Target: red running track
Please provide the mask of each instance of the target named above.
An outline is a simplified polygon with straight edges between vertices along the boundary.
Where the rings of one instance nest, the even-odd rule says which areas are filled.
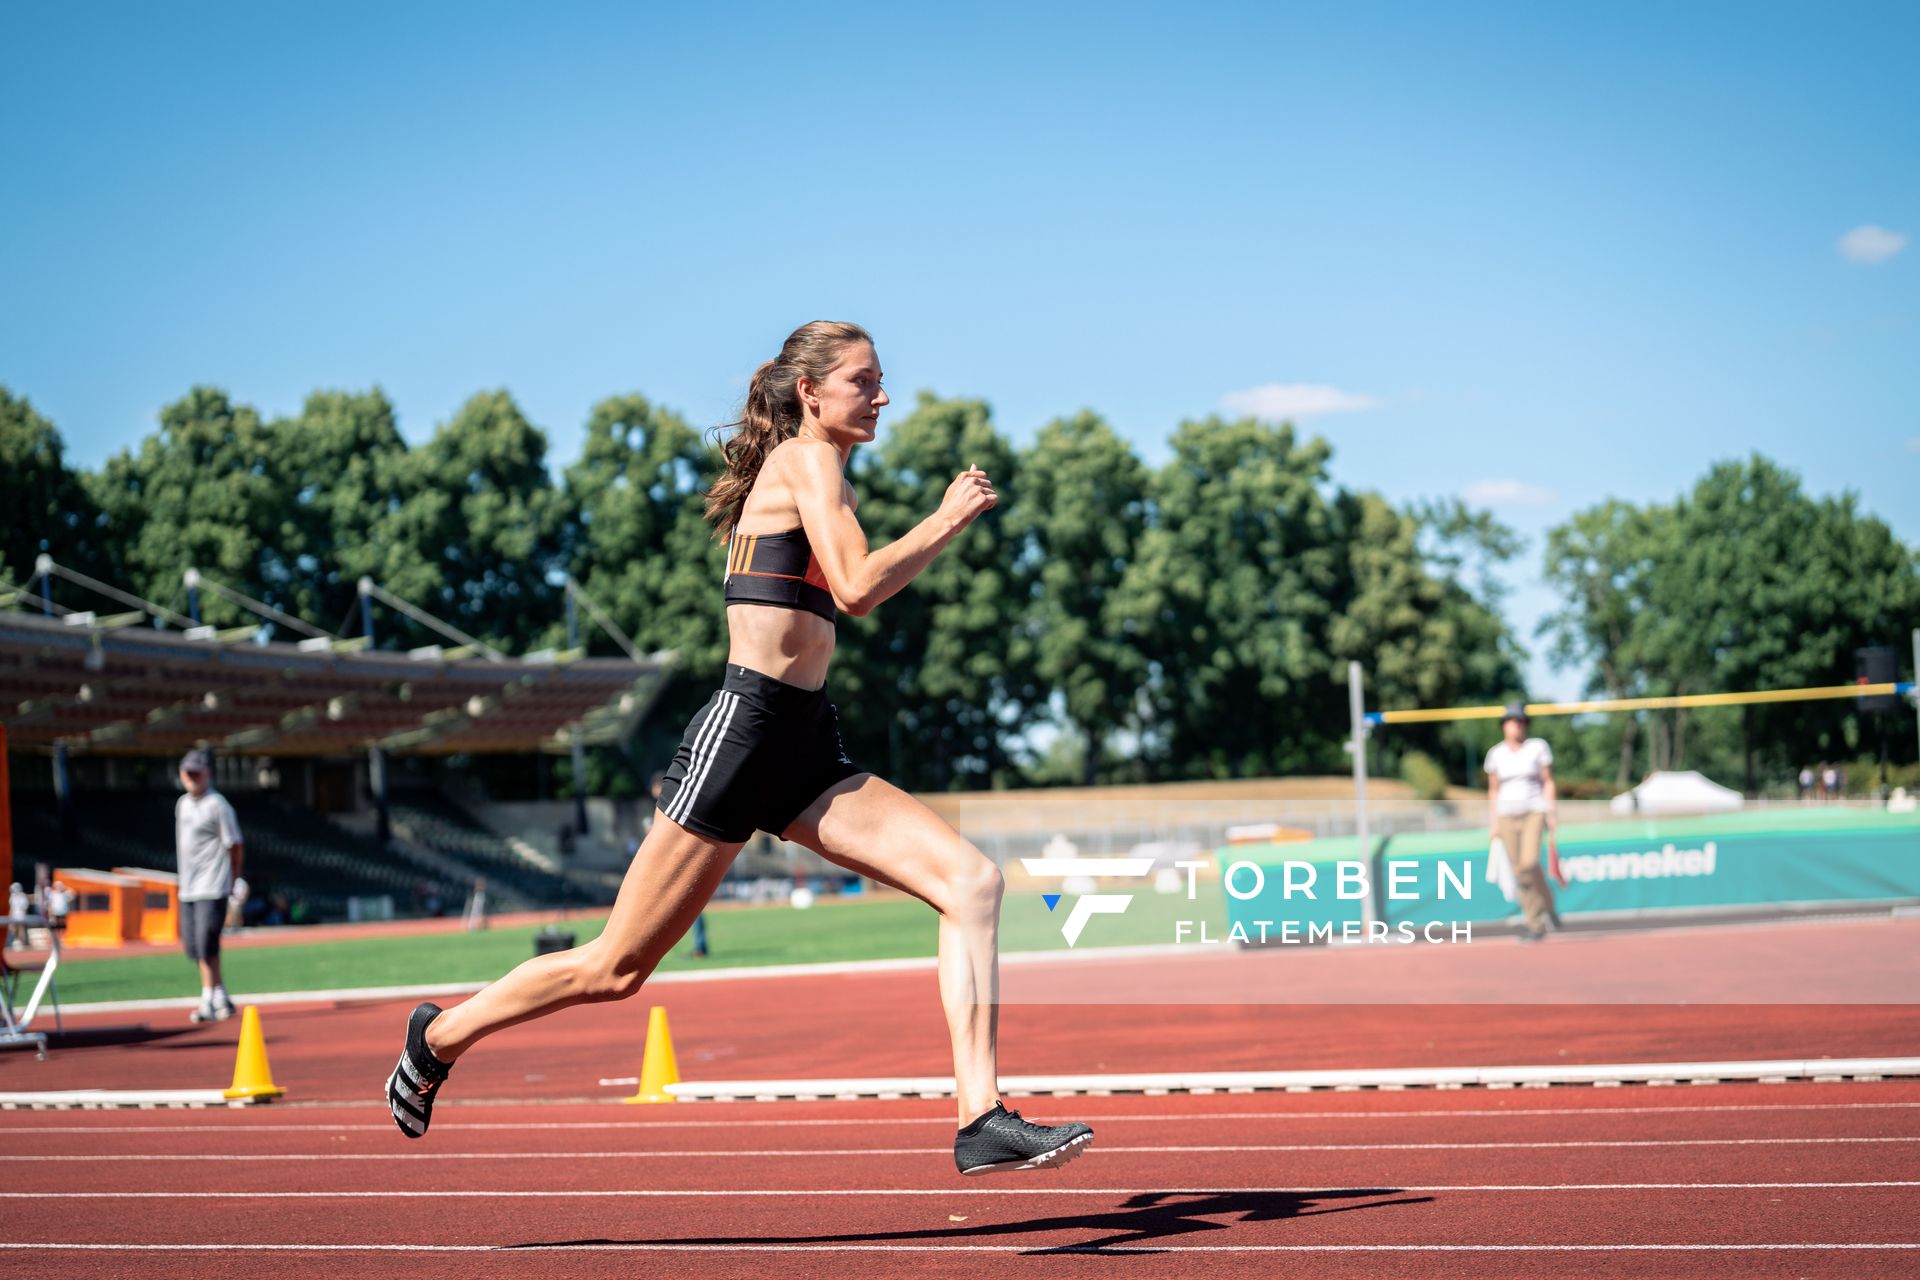
[[[1006,1005],[1001,1010],[1002,1071],[1008,1075],[1729,1060],[1920,1055],[1920,1007],[1912,1005],[1317,1005],[1154,1006]],[[663,985],[626,1004],[576,1008],[502,1033],[463,1061],[450,1101],[604,1099],[599,1079],[638,1074],[650,1002],[668,1008],[681,1072],[687,1079],[826,1078],[951,1074],[946,1034],[931,971]],[[240,1021],[196,1028],[181,1010],[66,1019],[77,1036],[39,1063],[29,1054],[0,1055],[0,1090],[222,1088],[230,1081]],[[274,1074],[293,1102],[360,1101],[376,1096],[394,1057],[408,1002],[268,1006],[261,1015]]]
[[[255,1276],[263,1265],[282,1275],[514,1276],[529,1280],[584,1274],[762,1276],[771,1270],[844,1278],[924,1274],[1220,1276],[1882,1276],[1914,1273],[1920,1254],[1920,1082],[1051,1100],[1036,1112],[1086,1116],[1100,1133],[1093,1150],[1062,1172],[966,1182],[951,1172],[947,1105],[937,1102],[718,1104],[616,1109],[602,1104],[448,1107],[425,1142],[407,1142],[376,1113],[327,1107],[208,1111],[7,1113],[0,1229],[8,1257],[48,1276]]]
[[[1066,1170],[972,1181],[952,1172],[950,1103],[923,1100],[615,1107],[597,1080],[638,1070],[645,1001],[578,1009],[501,1034],[461,1063],[425,1142],[402,1139],[378,1100],[408,1003],[273,1006],[263,1013],[271,1060],[287,1102],[243,1111],[0,1112],[0,1253],[24,1275],[256,1276],[263,1265],[290,1276],[764,1275],[770,1270],[854,1278],[970,1271],[984,1275],[1845,1276],[1920,1274],[1920,1163],[1920,1082],[1036,1100],[1021,1105],[1039,1118],[1086,1117],[1099,1129],[1095,1147]],[[1005,1006],[1002,1068],[1009,1074],[1920,1055],[1920,1021],[1911,1005],[1320,1006]],[[686,1077],[941,1075],[950,1069],[931,973],[914,972],[754,979],[660,987]],[[179,1014],[145,1014],[146,1031],[113,1030],[127,1015],[69,1019],[80,1033],[41,1064],[23,1053],[0,1058],[0,1089],[219,1087],[230,1075],[238,1023],[196,1029]]]

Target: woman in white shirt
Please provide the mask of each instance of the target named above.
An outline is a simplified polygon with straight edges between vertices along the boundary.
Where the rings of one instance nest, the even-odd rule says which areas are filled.
[[[1542,829],[1557,829],[1557,792],[1552,773],[1552,751],[1543,739],[1526,736],[1529,724],[1523,702],[1507,705],[1502,721],[1503,741],[1488,751],[1484,767],[1489,779],[1489,815],[1492,835],[1501,841],[1510,860],[1527,927],[1522,941],[1538,941],[1545,937],[1550,922],[1557,922],[1554,900],[1541,866]]]

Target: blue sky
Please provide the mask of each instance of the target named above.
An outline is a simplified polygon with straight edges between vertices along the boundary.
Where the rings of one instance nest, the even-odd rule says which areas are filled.
[[[15,6],[0,13],[9,74],[0,79],[0,379],[58,423],[77,463],[91,467],[152,429],[158,407],[200,382],[272,413],[292,412],[313,388],[383,386],[418,442],[474,391],[506,386],[569,461],[594,400],[635,389],[705,425],[730,417],[750,371],[800,321],[848,317],[875,331],[891,388],[982,396],[1016,440],[1053,416],[1093,406],[1157,462],[1178,420],[1239,406],[1290,412],[1336,445],[1335,478],[1400,499],[1456,493],[1487,502],[1532,539],[1510,608],[1525,633],[1552,600],[1535,581],[1541,531],[1592,501],[1670,498],[1715,460],[1763,450],[1827,493],[1849,488],[1911,542],[1920,528],[1920,5],[1126,6],[574,6]],[[1534,664],[1535,693],[1573,692],[1578,677]]]

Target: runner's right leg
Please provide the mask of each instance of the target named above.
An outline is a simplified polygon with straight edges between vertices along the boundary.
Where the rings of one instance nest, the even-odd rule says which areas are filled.
[[[531,958],[469,999],[441,1013],[426,1030],[425,1041],[434,1057],[449,1065],[475,1043],[493,1032],[578,1004],[625,999],[633,995],[705,907],[742,844],[704,837],[659,814],[629,867],[606,927],[596,939],[572,950]]]
[[[423,1137],[430,1123],[433,1102],[454,1061],[477,1041],[498,1030],[577,1004],[623,999],[633,995],[708,902],[741,845],[702,837],[659,814],[634,858],[603,933],[582,947],[532,958],[463,1003],[443,1012],[430,1003],[417,1006],[409,1020],[400,1060],[386,1083],[386,1098],[395,1123],[409,1138]]]

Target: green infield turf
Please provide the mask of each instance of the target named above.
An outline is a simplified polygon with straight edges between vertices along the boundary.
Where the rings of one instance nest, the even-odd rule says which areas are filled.
[[[385,937],[331,938],[325,926],[311,929],[300,941],[268,946],[230,946],[223,953],[223,977],[238,1000],[251,993],[490,981],[531,955],[536,925],[480,931]],[[931,956],[937,947],[936,915],[921,902],[890,895],[867,900],[825,900],[805,910],[776,906],[718,910],[708,913],[710,957],[695,960],[685,940],[664,960],[660,971]],[[65,1004],[198,995],[198,972],[182,954],[101,955],[68,950],[59,973],[59,994]],[[1198,901],[1141,891],[1124,914],[1095,916],[1086,927],[1077,948],[1174,942],[1175,919],[1206,920],[1213,936],[1223,936],[1225,915],[1217,887],[1203,887]],[[1074,899],[1066,897],[1050,912],[1038,893],[1009,894],[1002,909],[1002,951],[1066,949],[1060,930]],[[576,915],[559,923],[582,944],[599,935],[604,915]]]

